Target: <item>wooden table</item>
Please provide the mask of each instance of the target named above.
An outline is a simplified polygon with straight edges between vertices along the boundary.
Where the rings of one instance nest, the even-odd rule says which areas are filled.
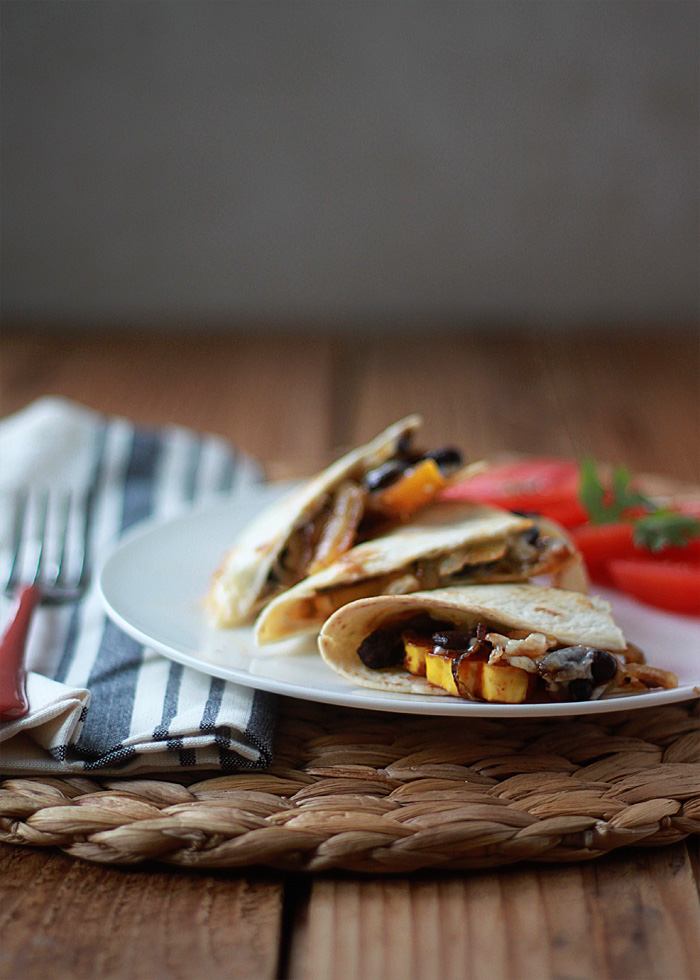
[[[57,853],[6,846],[0,847],[0,976],[26,980],[37,977],[162,978],[447,978],[656,978],[691,980],[700,975],[697,838],[660,849],[630,849],[586,864],[517,866],[488,872],[371,877],[346,874],[307,876],[261,871],[202,873],[139,867],[123,870],[78,861]],[[274,476],[310,473],[341,448],[364,441],[388,423],[414,410],[424,414],[426,443],[459,443],[470,459],[505,450],[594,458],[698,481],[698,336],[662,332],[492,333],[315,336],[266,333],[207,337],[44,334],[9,330],[3,344],[0,415],[7,415],[46,393],[66,396],[103,412],[123,414],[142,424],[178,423],[219,434],[257,456]]]

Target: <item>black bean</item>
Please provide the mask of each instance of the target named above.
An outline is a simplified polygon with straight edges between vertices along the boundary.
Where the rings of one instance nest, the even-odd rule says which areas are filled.
[[[570,700],[575,701],[585,701],[589,700],[594,689],[594,685],[593,681],[583,678],[575,678],[570,681],[567,686],[567,690]]]
[[[589,700],[595,689],[604,685],[613,680],[617,673],[618,665],[614,656],[607,651],[582,645],[577,645],[552,651],[539,662],[538,668],[548,687],[552,684],[559,688],[562,695],[573,701]]]
[[[412,465],[424,458],[424,451],[418,448],[413,445],[413,432],[403,433],[397,443],[394,458],[398,458],[406,465]]]
[[[363,640],[357,652],[364,665],[371,669],[379,669],[397,665],[403,661],[404,647],[400,632],[394,627],[374,630]]]
[[[405,461],[396,459],[392,459],[387,462],[371,470],[365,474],[363,481],[365,488],[371,492],[377,491],[385,488],[395,482],[405,472],[407,465]]]
[[[412,447],[413,431],[402,433],[398,440],[396,449],[397,455],[404,456],[413,452]]]
[[[467,650],[475,634],[473,630],[441,630],[433,633],[432,638],[434,645],[449,650]]]
[[[462,456],[459,450],[453,447],[443,447],[438,449],[429,451],[423,454],[423,459],[433,459],[441,471],[455,469],[461,465],[462,461]]]
[[[612,680],[616,676],[618,669],[618,663],[615,657],[607,651],[599,649],[592,649],[591,654],[591,671],[592,677],[596,685],[607,683]]]
[[[522,532],[522,536],[525,542],[533,546],[537,545],[539,538],[539,529],[535,524],[529,528]]]

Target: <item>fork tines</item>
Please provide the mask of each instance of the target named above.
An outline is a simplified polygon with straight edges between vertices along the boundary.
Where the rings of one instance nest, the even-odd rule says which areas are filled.
[[[38,584],[45,601],[63,602],[78,598],[86,588],[89,571],[89,531],[94,495],[92,490],[82,493],[69,490],[50,490],[38,488],[33,490],[22,490],[15,493],[10,530],[10,563],[4,591],[8,595],[13,595],[21,585]]]

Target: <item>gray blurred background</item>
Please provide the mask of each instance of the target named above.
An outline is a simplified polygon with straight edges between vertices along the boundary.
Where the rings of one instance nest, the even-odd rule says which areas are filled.
[[[2,0],[2,307],[6,323],[213,328],[374,325],[384,327],[542,324],[553,327],[690,324],[698,316],[699,25],[695,1],[513,2],[256,2],[55,2]]]

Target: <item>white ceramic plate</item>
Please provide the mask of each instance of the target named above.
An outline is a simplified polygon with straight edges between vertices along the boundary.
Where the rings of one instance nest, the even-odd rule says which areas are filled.
[[[470,702],[447,697],[407,696],[357,687],[328,668],[317,652],[315,635],[260,648],[255,646],[250,628],[219,630],[208,624],[201,604],[211,575],[237,533],[252,516],[281,492],[280,488],[272,485],[250,489],[234,500],[229,499],[165,523],[143,525],[133,531],[104,564],[98,581],[108,614],[125,632],[169,658],[206,673],[254,688],[321,702],[397,712],[439,715],[535,717],[587,714],[654,706],[700,696],[700,623],[694,619],[662,613],[613,592],[604,594],[612,603],[614,616],[628,639],[644,649],[649,663],[677,672],[679,688],[583,703],[504,705]]]

